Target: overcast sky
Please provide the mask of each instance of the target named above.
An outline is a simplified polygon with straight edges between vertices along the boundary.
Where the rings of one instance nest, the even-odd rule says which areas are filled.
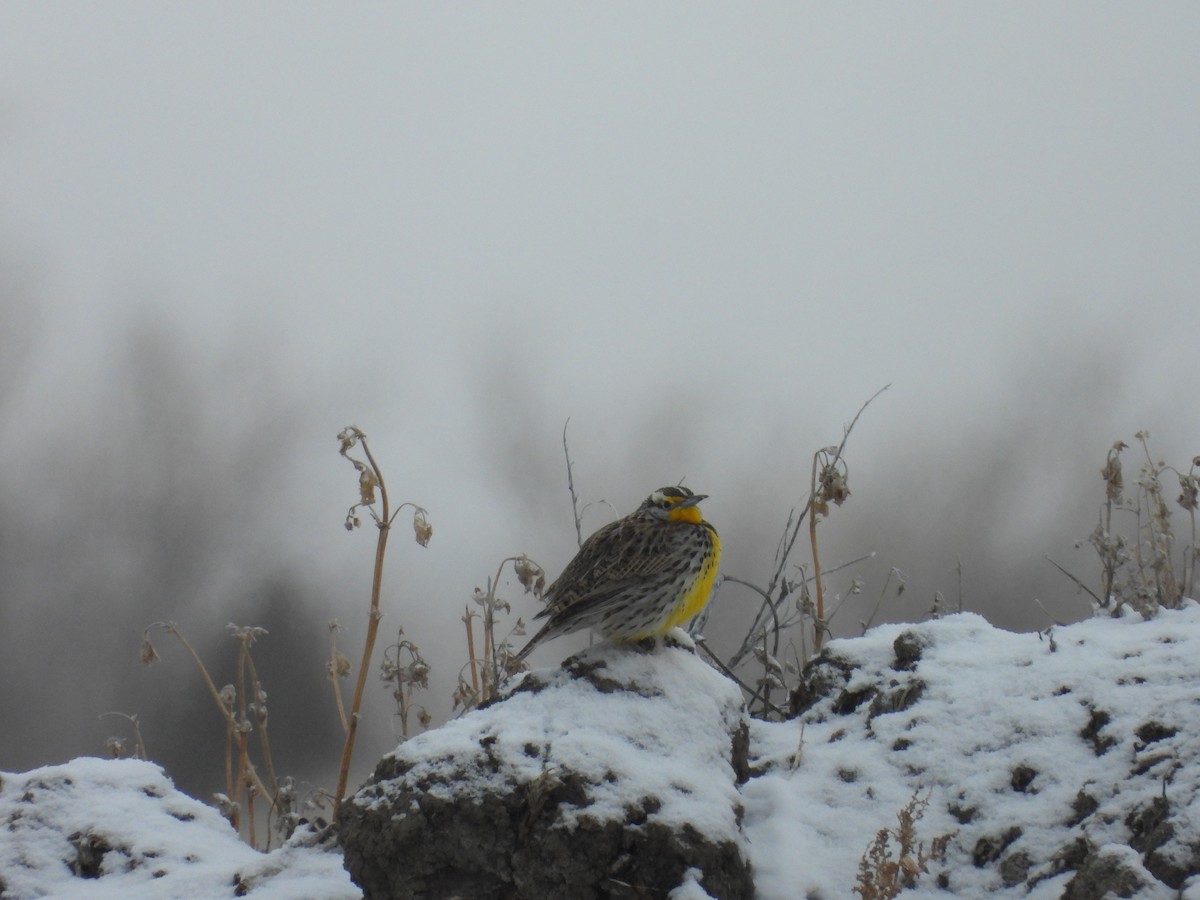
[[[876,551],[875,589],[893,564],[909,575],[912,603],[886,617],[921,614],[934,590],[956,590],[949,568],[962,558],[976,606],[1002,625],[1041,628],[1031,594],[1073,619],[1088,609],[1041,557],[1090,533],[1103,492],[1097,474],[1109,444],[1144,427],[1178,466],[1200,451],[1196,414],[1200,201],[1200,7],[1191,3],[794,4],[620,3],[572,4],[44,3],[0,3],[0,262],[5,285],[7,365],[0,447],[10,490],[36,494],[47,434],[89,460],[108,402],[136,396],[121,379],[120,352],[131,332],[161,346],[188,392],[162,385],[165,409],[202,404],[208,424],[286,410],[288,427],[247,438],[243,450],[284,467],[259,503],[262,528],[238,544],[298,561],[346,591],[306,610],[316,628],[364,601],[371,538],[339,530],[353,475],[335,456],[334,434],[352,421],[370,434],[396,494],[429,507],[437,534],[430,550],[395,549],[408,608],[395,596],[393,618],[426,642],[457,639],[462,602],[505,555],[528,551],[556,574],[575,548],[559,440],[568,416],[579,492],[628,513],[651,489],[686,476],[727,541],[726,571],[754,578],[768,569],[786,512],[805,495],[813,450],[834,441],[865,399],[892,384],[861,419],[850,447],[852,501],[825,528],[841,557]],[[150,590],[127,625],[133,641],[156,605]],[[237,555],[220,555],[226,585],[243,575]],[[597,504],[584,517],[589,531],[612,515]],[[111,472],[108,457],[85,467],[93,481]],[[1067,561],[1092,578],[1095,561],[1078,554]]]

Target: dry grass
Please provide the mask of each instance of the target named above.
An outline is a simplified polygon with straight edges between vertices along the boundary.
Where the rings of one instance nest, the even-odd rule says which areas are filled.
[[[806,661],[822,647],[830,633],[830,625],[845,599],[862,591],[862,580],[854,577],[831,610],[826,608],[828,577],[871,558],[872,554],[828,568],[822,565],[816,527],[820,520],[829,518],[832,506],[841,506],[850,496],[845,448],[853,430],[865,409],[891,385],[879,390],[863,404],[844,431],[841,443],[820,449],[813,455],[809,493],[798,514],[793,508],[777,547],[771,575],[765,585],[727,574],[721,576],[718,585],[731,584],[751,590],[761,601],[738,649],[726,660],[717,659],[702,642],[698,644],[715,664],[741,685],[747,696],[747,706],[752,715],[767,718],[782,718],[787,715],[772,698],[781,692],[785,694],[793,688]],[[792,560],[802,525],[807,520],[811,562],[796,563]],[[749,684],[734,673],[752,657],[760,667]],[[691,629],[694,637],[702,631],[705,619],[703,612]],[[898,592],[904,590],[900,578]]]
[[[932,840],[928,849],[918,840],[917,825],[929,804],[929,795],[921,796],[916,790],[906,805],[898,813],[896,827],[882,828],[868,845],[859,863],[856,881],[853,891],[864,900],[892,900],[905,890],[915,887],[921,875],[928,873],[928,863],[942,860],[953,834],[942,835]]]
[[[254,663],[251,648],[267,631],[255,626],[229,625],[230,636],[239,644],[235,680],[218,689],[201,657],[174,622],[155,623],[144,630],[141,657],[143,663],[151,664],[160,660],[150,633],[156,628],[177,639],[192,658],[205,685],[225,724],[225,791],[214,795],[218,807],[250,845],[257,848],[260,844],[256,826],[256,802],[267,805],[266,847],[270,846],[273,825],[285,837],[290,834],[299,818],[290,781],[277,778],[269,741],[267,696]],[[145,759],[145,749],[138,735],[139,754]],[[252,751],[255,735],[258,747],[257,762]]]
[[[288,837],[300,819],[300,805],[291,779],[277,777],[269,738],[267,697],[253,659],[252,646],[268,633],[261,627],[229,625],[231,635],[239,644],[235,679],[219,690],[199,654],[174,622],[153,624],[144,630],[141,658],[146,665],[160,660],[150,636],[155,627],[176,638],[190,655],[225,724],[225,790],[215,795],[217,805],[253,848],[261,845],[256,825],[256,808],[266,804],[266,844],[269,849],[273,829]],[[365,510],[378,529],[365,639],[349,705],[345,701],[341,681],[354,673],[351,661],[338,649],[337,634],[341,629],[335,621],[330,623],[330,654],[325,666],[335,697],[337,713],[345,737],[339,761],[337,788],[331,793],[318,792],[307,802],[311,807],[331,800],[334,820],[344,797],[358,729],[367,676],[371,667],[381,614],[380,604],[387,540],[398,513],[406,507],[414,510],[412,525],[416,542],[426,547],[433,533],[424,509],[406,501],[392,512],[383,475],[360,429],[351,426],[338,435],[341,455],[351,462],[358,474],[359,499],[348,511],[344,526],[352,532],[363,524],[360,512]],[[413,701],[413,690],[427,687],[429,668],[416,644],[404,638],[400,628],[396,644],[385,651],[380,675],[393,686],[404,737],[408,737],[410,718],[414,713],[422,726],[428,724],[428,713]],[[139,757],[146,757],[136,717],[125,716],[134,726]],[[109,741],[110,752],[121,754],[125,746],[117,738]]]
[[[471,599],[482,611],[477,612],[467,607],[462,618],[466,629],[468,660],[460,670],[454,697],[454,709],[470,709],[493,699],[506,678],[525,666],[516,660],[516,648],[510,639],[525,635],[525,622],[520,617],[503,638],[497,639],[499,614],[512,614],[512,604],[496,594],[505,567],[509,564],[525,592],[540,598],[546,586],[546,576],[543,568],[524,554],[503,559],[494,576],[487,579],[486,589],[476,588]],[[476,639],[476,620],[480,621],[481,632],[478,643]]]
[[[417,543],[426,547],[432,535],[432,528],[428,521],[426,510],[409,502],[400,504],[393,513],[390,508],[386,483],[379,466],[369,448],[366,435],[352,425],[339,434],[340,452],[354,467],[359,474],[360,501],[349,508],[345,524],[349,531],[362,525],[357,510],[366,509],[378,530],[367,630],[348,717],[344,718],[345,738],[333,803],[333,816],[336,821],[345,792],[360,720],[360,711],[381,617],[380,602],[386,546],[394,520],[402,509],[409,506],[414,510],[413,527]],[[364,460],[350,454],[356,447],[361,448]],[[335,680],[335,689],[341,690]]]
[[[1123,441],[1117,441],[1108,452],[1100,474],[1106,488],[1098,523],[1086,542],[1098,553],[1101,574],[1098,592],[1056,562],[1049,561],[1092,597],[1096,613],[1117,616],[1127,607],[1148,618],[1163,608],[1178,608],[1185,598],[1195,598],[1195,575],[1197,548],[1196,516],[1200,486],[1200,457],[1194,457],[1186,473],[1153,457],[1149,444],[1149,432],[1142,430],[1134,435],[1143,455],[1131,490],[1127,489],[1123,453],[1132,448]],[[1188,515],[1187,536],[1182,545],[1175,529],[1164,478],[1173,475],[1180,490],[1174,504]]]

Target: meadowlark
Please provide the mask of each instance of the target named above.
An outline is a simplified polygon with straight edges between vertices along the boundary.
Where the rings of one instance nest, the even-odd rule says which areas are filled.
[[[625,641],[660,635],[694,617],[708,602],[718,567],[722,547],[715,528],[703,519],[698,503],[708,495],[697,495],[687,488],[671,486],[654,491],[633,513],[599,529],[584,542],[579,551],[545,593],[546,608],[535,617],[549,619],[516,657],[522,660],[543,641],[588,627],[610,640]]]

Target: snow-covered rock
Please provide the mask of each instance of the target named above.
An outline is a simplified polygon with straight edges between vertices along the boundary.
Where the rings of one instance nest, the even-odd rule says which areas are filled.
[[[962,614],[922,624],[880,626],[861,638],[833,641],[806,669],[803,685],[793,698],[799,718],[783,724],[755,723],[751,739],[753,775],[743,790],[747,830],[759,897],[845,898],[866,843],[881,828],[895,825],[897,813],[917,790],[930,801],[919,829],[925,840],[951,833],[946,856],[909,896],[1095,898],[1112,889],[1114,897],[1200,897],[1200,604],[1191,603],[1179,611],[1164,610],[1153,620],[1095,618],[1042,635],[1001,632],[976,615]]]
[[[833,641],[808,667],[791,701],[795,719],[770,723],[745,719],[738,689],[692,654],[673,647],[649,653],[602,645],[569,660],[563,669],[528,673],[506,698],[403,744],[381,762],[375,777],[343,808],[347,866],[374,896],[638,897],[640,889],[675,899],[849,900],[867,844],[915,795],[928,801],[915,830],[926,848],[946,834],[945,852],[903,897],[1095,900],[1101,896],[1200,900],[1200,605],[1189,603],[1151,620],[1096,618],[1040,635],[1006,633],[967,613],[917,625],[882,625],[860,638]],[[0,773],[0,895],[6,900],[37,898],[352,898],[360,896],[335,852],[300,838],[266,855],[245,846],[217,811],[178,792],[157,767],[144,762],[80,759],[19,774]]]
[[[344,807],[340,824],[348,868],[368,898],[450,897],[593,898],[620,896],[751,897],[753,890],[741,825],[743,807],[738,785],[746,776],[747,729],[739,689],[688,651],[670,646],[655,651],[602,644],[569,659],[562,669],[525,674],[504,699],[409,741],[381,761],[372,780]]]
[[[260,900],[347,900],[361,896],[342,868],[340,854],[303,845],[302,837],[268,854],[259,853],[242,842],[226,820],[214,809],[178,791],[158,766],[143,761],[80,758],[63,765],[48,766],[20,774],[0,773],[0,897],[9,900],[49,897],[99,900],[254,897]]]

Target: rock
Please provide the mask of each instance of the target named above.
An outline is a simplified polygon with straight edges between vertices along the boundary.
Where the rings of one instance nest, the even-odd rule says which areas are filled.
[[[1163,896],[1162,892],[1154,889],[1154,881],[1147,876],[1139,861],[1137,853],[1127,846],[1109,845],[1088,856],[1067,885],[1062,895],[1062,900],[1094,900],[1098,898],[1113,897],[1125,898]]]
[[[913,630],[908,630],[903,632],[894,640],[893,647],[896,659],[893,665],[896,670],[911,670],[915,669],[929,643],[928,637]]]
[[[1022,836],[1023,832],[1021,828],[1014,826],[1009,828],[1000,834],[987,835],[978,839],[974,847],[972,858],[974,864],[978,869],[999,859],[1005,850],[1015,841]]]
[[[851,712],[874,695],[874,688],[857,691],[847,690],[847,685],[855,669],[852,662],[823,650],[820,654],[805,665],[801,674],[798,685],[793,691],[789,700],[790,715],[795,717],[807,712],[824,699],[836,696],[832,710],[837,716]]]
[[[741,829],[742,807],[738,786],[747,776],[747,729],[739,689],[685,649],[646,649],[602,644],[571,658],[561,670],[527,673],[502,700],[408,741],[380,762],[371,780],[343,806],[339,823],[347,868],[366,898],[578,898],[663,896],[690,881],[717,898],[753,897],[754,892]]]
[[[336,845],[322,844],[306,829],[298,829],[285,845],[263,854],[248,847],[218,811],[178,791],[158,766],[141,760],[80,758],[65,764],[46,766],[28,772],[0,774],[0,898],[113,897],[143,898],[240,896],[319,897],[323,900],[351,900],[359,895],[343,869]]]
[[[891,679],[886,689],[876,692],[873,697],[868,712],[868,719],[873,719],[879,715],[900,712],[908,709],[922,697],[926,686],[920,679],[912,679],[903,683],[895,679]]]

